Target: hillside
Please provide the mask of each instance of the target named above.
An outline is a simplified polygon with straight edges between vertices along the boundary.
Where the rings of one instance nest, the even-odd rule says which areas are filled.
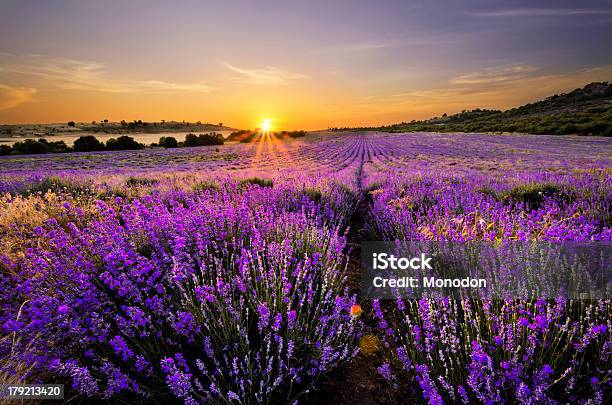
[[[554,95],[543,100],[504,111],[497,110],[477,109],[448,116],[437,117],[422,121],[414,121],[380,127],[374,129],[390,132],[412,132],[416,131],[433,132],[512,132],[538,134],[568,134],[612,136],[612,86],[607,82],[589,83],[584,87],[565,94]]]

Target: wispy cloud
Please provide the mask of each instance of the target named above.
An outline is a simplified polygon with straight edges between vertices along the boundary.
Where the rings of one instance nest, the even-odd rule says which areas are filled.
[[[388,38],[369,39],[357,42],[331,45],[318,48],[309,52],[314,54],[321,53],[357,52],[364,52],[388,49],[403,48],[434,46],[449,42],[444,39],[422,39],[403,37],[392,37]]]
[[[24,103],[31,101],[33,97],[36,92],[36,89],[27,87],[14,87],[0,84],[0,110],[4,110],[12,108]]]
[[[539,69],[532,65],[522,65],[489,68],[460,75],[449,80],[449,84],[462,85],[470,85],[489,84],[503,82],[520,79]]]
[[[482,17],[558,17],[569,16],[592,15],[612,15],[612,10],[603,9],[575,8],[512,8],[510,9],[502,9],[487,11],[472,12],[470,15]]]
[[[223,63],[224,66],[232,71],[240,74],[246,82],[257,85],[272,86],[280,86],[289,84],[291,81],[303,79],[307,78],[307,76],[302,74],[291,72],[270,66],[260,69],[249,69],[237,67],[228,63]]]
[[[450,83],[445,87],[408,91],[377,99],[375,104],[383,111],[385,107],[391,110],[408,112],[419,118],[426,118],[444,112],[452,113],[465,108],[509,108],[546,97],[556,93],[570,91],[593,81],[606,81],[612,74],[612,65],[604,65],[565,73],[532,75],[520,79],[485,83]]]
[[[84,90],[115,93],[141,92],[185,91],[202,92],[207,93],[218,89],[203,82],[180,83],[157,80],[145,80],[118,78],[112,75],[104,64],[73,59],[30,54],[26,55],[14,55],[0,52],[0,73],[31,81],[35,80],[45,87],[51,87],[69,90]]]
[[[350,42],[331,44],[312,49],[307,53],[314,54],[330,54],[350,52],[369,52],[388,49],[411,48],[420,48],[435,47],[443,45],[456,44],[462,42],[468,41],[478,36],[485,35],[485,32],[467,32],[447,34],[441,34],[433,32],[427,35],[390,34],[385,36],[373,38],[366,38]]]

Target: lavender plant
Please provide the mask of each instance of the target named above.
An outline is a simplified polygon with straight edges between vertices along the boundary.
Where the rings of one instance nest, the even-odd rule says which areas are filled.
[[[521,403],[584,402],[603,403],[609,399],[612,369],[610,300],[568,300],[561,297],[555,300],[499,299],[444,299],[398,300],[388,307],[375,300],[373,307],[379,330],[394,348],[392,357],[378,369],[381,377],[408,393],[417,385],[422,400],[432,404],[447,402],[482,403],[517,402]],[[446,143],[436,146],[437,152],[449,148],[436,162],[413,162],[384,179],[380,178],[380,160],[370,170],[368,227],[372,233],[387,240],[440,241],[575,241],[610,241],[612,237],[610,224],[611,182],[608,160],[585,162],[596,166],[585,170],[578,170],[566,162],[550,161],[553,153],[529,143],[537,157],[514,163],[502,172],[487,167],[494,159],[491,154],[476,148],[478,166],[456,161],[466,153],[467,142],[459,146]],[[408,146],[391,137],[385,141],[401,150]],[[514,142],[516,138],[502,139],[491,139],[494,143]],[[421,153],[430,147],[422,145],[416,150]]]
[[[322,219],[323,207],[304,202],[287,207],[286,190],[278,189],[272,194],[256,185],[247,189],[226,187],[222,192],[186,195],[149,196],[129,202],[120,199],[110,202],[97,202],[96,217],[81,221],[82,211],[67,204],[60,218],[52,218],[34,229],[23,257],[3,260],[3,283],[14,285],[4,303],[3,324],[9,338],[3,341],[3,351],[10,359],[36,366],[31,377],[49,376],[70,379],[77,394],[107,399],[140,397],[157,400],[174,396],[187,403],[240,401],[262,403],[275,398],[293,399],[308,391],[318,376],[353,357],[356,323],[348,312],[355,299],[348,296],[343,286],[344,239],[333,226]],[[3,368],[10,372],[13,363],[9,360]]]

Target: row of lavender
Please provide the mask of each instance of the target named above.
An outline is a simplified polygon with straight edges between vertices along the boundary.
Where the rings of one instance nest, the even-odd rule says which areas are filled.
[[[448,135],[409,139],[391,138],[379,139],[378,149],[395,151],[393,155],[377,154],[366,167],[369,203],[368,226],[374,237],[390,240],[496,241],[523,240],[570,241],[612,241],[612,178],[610,171],[610,143],[606,140],[555,139],[472,136],[466,136],[459,145]],[[411,392],[416,385],[423,399],[432,404],[446,402],[507,402],[534,403],[591,401],[601,403],[608,401],[611,390],[612,352],[611,328],[612,300],[568,300],[561,297],[555,300],[483,299],[423,299],[416,301],[398,300],[389,306],[375,300],[373,307],[380,331],[394,352],[379,369],[380,374],[399,390]],[[407,155],[423,159],[402,160]]]

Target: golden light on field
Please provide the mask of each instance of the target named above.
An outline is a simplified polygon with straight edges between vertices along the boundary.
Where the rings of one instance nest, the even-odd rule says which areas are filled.
[[[269,118],[264,118],[261,124],[262,131],[265,132],[269,132],[271,128],[271,121],[273,121]]]

